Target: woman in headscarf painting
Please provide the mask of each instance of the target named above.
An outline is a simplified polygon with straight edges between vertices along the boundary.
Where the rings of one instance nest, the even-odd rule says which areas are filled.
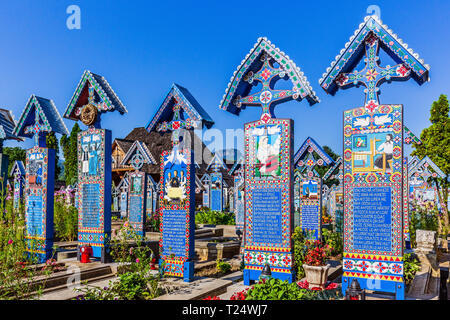
[[[378,151],[384,152],[375,160],[374,164],[377,168],[382,169],[383,167],[383,155],[385,159],[385,163],[384,163],[386,170],[391,169],[389,165],[388,160],[391,160],[393,157],[393,140],[392,142],[393,137],[392,134],[387,134],[385,138],[385,142],[384,142],[377,148],[377,152]]]

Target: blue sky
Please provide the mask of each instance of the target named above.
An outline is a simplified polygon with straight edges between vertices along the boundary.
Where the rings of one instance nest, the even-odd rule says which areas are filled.
[[[113,137],[123,137],[135,127],[145,126],[164,98],[173,82],[188,88],[216,122],[215,129],[242,128],[243,124],[259,118],[260,108],[246,108],[239,117],[217,108],[234,71],[259,37],[265,36],[290,56],[306,75],[322,102],[311,107],[306,101],[286,103],[277,107],[276,116],[282,118],[293,118],[295,122],[295,150],[299,147],[307,136],[313,137],[319,144],[331,146],[336,152],[342,150],[342,111],[362,105],[365,99],[361,87],[338,92],[334,97],[327,95],[318,85],[319,79],[362,21],[370,4],[380,6],[382,21],[387,25],[431,66],[431,81],[420,86],[413,80],[382,84],[380,102],[387,104],[399,103],[405,106],[405,124],[418,135],[428,124],[430,104],[442,93],[448,94],[450,67],[448,62],[450,19],[450,1],[225,1],[71,1],[9,1],[0,3],[0,71],[0,106],[12,110],[17,121],[31,93],[53,99],[59,111],[63,113],[85,68],[106,78],[128,109],[128,114],[111,113],[102,117],[103,128],[112,129]],[[66,26],[66,8],[73,3],[81,8],[81,30],[69,30]],[[31,138],[19,145],[27,149],[34,144]],[[69,130],[75,122],[64,120]],[[4,146],[14,146],[19,144],[8,141]],[[384,59],[381,66],[393,63]]]

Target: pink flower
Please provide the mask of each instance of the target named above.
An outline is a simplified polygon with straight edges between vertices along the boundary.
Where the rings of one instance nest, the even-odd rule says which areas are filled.
[[[10,239],[9,241],[8,239],[8,243],[10,246],[13,242],[14,241]]]
[[[140,261],[138,257],[136,260],[136,263],[139,263]]]

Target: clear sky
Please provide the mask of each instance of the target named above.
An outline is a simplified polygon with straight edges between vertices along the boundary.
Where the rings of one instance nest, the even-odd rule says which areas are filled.
[[[431,104],[441,93],[449,94],[450,10],[450,1],[241,1],[51,1],[2,1],[0,5],[0,106],[12,110],[17,121],[30,95],[35,94],[53,100],[62,115],[84,70],[88,69],[105,77],[128,109],[128,114],[111,113],[102,117],[103,128],[112,129],[113,137],[123,137],[135,127],[145,126],[164,98],[173,82],[188,88],[215,121],[215,129],[242,128],[243,124],[259,118],[260,108],[246,108],[239,117],[218,108],[230,78],[237,67],[259,37],[265,36],[290,56],[305,74],[322,102],[311,107],[306,101],[280,104],[275,111],[278,118],[294,118],[296,151],[307,136],[313,137],[319,144],[328,145],[338,152],[342,150],[342,111],[363,105],[364,99],[363,88],[355,88],[338,92],[334,97],[328,95],[319,87],[318,80],[363,20],[368,6],[374,4],[380,6],[382,22],[387,25],[431,66],[430,75],[431,81],[420,86],[413,80],[382,84],[380,102],[387,104],[399,103],[405,106],[405,123],[417,136],[429,123],[429,109]],[[81,8],[81,30],[69,30],[66,26],[66,8],[74,3]],[[31,138],[20,146],[27,148],[33,145]],[[65,119],[69,131],[75,122]],[[394,63],[383,58],[382,66]],[[16,146],[17,142],[6,142],[4,146]]]

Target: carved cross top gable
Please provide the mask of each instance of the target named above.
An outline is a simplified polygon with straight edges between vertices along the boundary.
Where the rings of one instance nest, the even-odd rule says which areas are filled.
[[[336,80],[337,85],[342,88],[361,85],[364,86],[365,100],[365,106],[371,113],[377,108],[380,103],[379,98],[381,84],[395,80],[404,80],[408,78],[411,72],[411,71],[405,63],[401,63],[393,66],[388,65],[384,68],[380,66],[379,49],[380,41],[378,37],[372,33],[370,33],[365,40],[365,67],[359,71],[355,70],[350,73],[343,73],[338,76]]]
[[[190,129],[195,128],[190,118],[183,120],[181,117],[181,107],[176,100],[175,106],[174,104],[173,109],[173,116],[172,120],[168,122],[166,121],[163,122],[158,126],[157,131],[162,132],[171,131],[173,132],[172,139],[172,145],[174,146],[179,144],[180,142],[179,138],[179,134],[182,129]]]
[[[242,79],[250,84],[257,85],[257,83],[261,83],[263,88],[259,91],[244,97],[238,95],[233,103],[240,108],[243,104],[251,106],[262,106],[262,118],[267,116],[272,117],[274,116],[273,111],[275,105],[291,97],[294,99],[299,99],[299,91],[294,87],[288,90],[274,90],[275,83],[281,79],[287,80],[289,78],[285,70],[279,66],[275,66],[275,61],[270,56],[265,53],[261,53],[260,59],[263,63],[260,69],[256,72],[250,71]]]

